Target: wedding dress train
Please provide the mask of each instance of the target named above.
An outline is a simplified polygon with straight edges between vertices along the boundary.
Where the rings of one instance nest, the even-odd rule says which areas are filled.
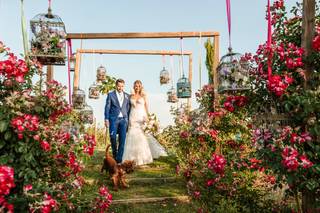
[[[157,158],[161,156],[168,156],[165,150],[159,143],[152,135],[146,135],[143,130],[143,125],[146,120],[147,116],[145,108],[145,102],[143,98],[139,98],[137,101],[131,98],[130,103],[131,101],[131,107],[129,119],[129,126],[127,134],[123,157],[123,161],[128,160],[134,160],[137,165],[142,165],[152,163],[153,159]]]

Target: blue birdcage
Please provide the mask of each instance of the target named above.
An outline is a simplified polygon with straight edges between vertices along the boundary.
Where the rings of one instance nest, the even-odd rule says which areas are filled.
[[[179,79],[177,83],[177,94],[178,98],[190,98],[191,96],[191,84],[188,78],[186,78],[183,74],[182,78]]]
[[[247,90],[250,88],[249,85],[249,77],[248,64],[247,60],[244,59],[241,54],[232,52],[232,48],[229,48],[229,52],[221,58],[220,62],[217,69],[218,75],[218,92],[221,93],[231,92],[238,91]]]
[[[30,22],[31,32],[31,48],[29,54],[31,58],[36,58],[41,64],[46,65],[65,65],[65,61],[66,45],[66,33],[65,26],[63,22],[59,16],[52,14],[51,8],[49,5],[48,13],[44,13],[36,15]]]

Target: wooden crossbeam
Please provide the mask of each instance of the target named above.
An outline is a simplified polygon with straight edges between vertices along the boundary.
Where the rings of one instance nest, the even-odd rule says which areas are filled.
[[[154,38],[152,39],[161,38],[188,38],[201,37],[211,37],[215,37],[220,35],[219,32],[207,31],[205,32],[141,32],[119,33],[68,33],[67,35],[67,39],[139,39]]]
[[[82,54],[122,54],[126,54],[131,55],[129,54],[138,55],[181,55],[181,52],[180,51],[176,51],[168,50],[170,51],[160,50],[117,50],[99,49],[79,49],[76,51]],[[183,55],[192,55],[192,52],[190,51],[184,51],[182,54]]]

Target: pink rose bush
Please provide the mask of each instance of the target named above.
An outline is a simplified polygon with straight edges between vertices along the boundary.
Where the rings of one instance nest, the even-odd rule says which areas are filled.
[[[81,173],[84,167],[82,158],[93,155],[96,144],[94,136],[84,133],[84,129],[77,113],[73,112],[66,100],[64,87],[57,81],[33,84],[31,80],[41,66],[37,61],[19,59],[0,41],[0,53],[3,57],[0,63],[0,156],[0,211],[17,212],[51,212],[65,209],[72,210],[78,205],[79,200],[69,199],[78,196],[81,188],[85,183]]]
[[[247,60],[250,64],[249,68],[252,90],[244,93],[236,92],[232,94],[220,95],[221,106],[216,106],[214,100],[213,85],[207,86],[195,94],[200,105],[199,109],[189,112],[179,113],[180,109],[174,111],[176,116],[175,125],[167,128],[163,133],[166,138],[177,150],[179,164],[177,172],[185,178],[188,191],[193,200],[193,204],[199,207],[199,212],[217,212],[222,203],[230,209],[234,208],[238,211],[248,211],[252,206],[262,212],[281,211],[290,211],[288,200],[299,200],[300,194],[304,197],[302,206],[306,206],[306,201],[313,203],[319,202],[319,186],[318,181],[320,168],[319,161],[320,107],[319,84],[320,80],[319,71],[320,67],[319,10],[316,15],[315,37],[313,41],[313,51],[309,57],[305,58],[305,51],[301,46],[301,8],[299,4],[292,9],[294,16],[289,17],[283,0],[278,0],[273,2],[271,10],[271,20],[273,28],[271,47],[267,47],[266,43],[259,46],[256,54],[245,54],[242,60]],[[272,190],[277,190],[286,185],[288,197],[282,197],[276,200],[264,200],[269,196],[273,197]],[[305,69],[306,64],[311,66],[315,71],[308,75]],[[272,74],[268,76],[268,62],[270,58]],[[298,212],[303,210],[296,204]],[[244,210],[248,202],[251,206]]]
[[[306,51],[302,47],[302,28],[302,5],[297,4],[291,11],[293,16],[287,14],[284,0],[274,1],[271,12],[273,32],[271,48],[267,48],[266,44],[260,45],[257,52],[250,59],[251,67],[250,72],[254,90],[247,94],[250,99],[248,110],[257,121],[262,112],[266,113],[265,119],[276,118],[265,123],[257,122],[252,130],[253,144],[256,149],[256,158],[261,160],[264,167],[275,176],[275,185],[281,187],[286,184],[289,186],[288,191],[298,199],[300,192],[302,195],[302,205],[303,209],[299,208],[299,202],[297,211],[315,211],[313,203],[319,202],[318,193],[320,186],[316,181],[320,178],[319,167],[320,169],[319,158],[320,109],[319,82],[320,59],[319,46],[320,41],[319,34],[319,10],[316,11],[315,20],[315,35],[313,39],[311,52],[309,56],[305,55]],[[271,54],[271,61],[272,74],[268,77],[268,58]],[[285,115],[285,120],[279,118]]]
[[[9,212],[13,212],[13,205],[8,203],[5,198],[6,195],[9,195],[11,189],[15,187],[14,178],[14,169],[10,167],[6,166],[0,166],[0,211],[8,210],[6,211]]]
[[[253,150],[251,147],[250,123],[246,113],[246,107],[249,101],[247,96],[237,94],[226,96],[221,98],[221,107],[217,107],[213,111],[213,89],[209,86],[204,86],[202,90],[197,93],[197,99],[200,104],[200,108],[190,112],[186,110],[176,109],[176,114],[175,125],[167,127],[162,134],[175,150],[178,156],[179,165],[176,166],[176,173],[184,177],[189,196],[193,198],[193,205],[199,208],[199,212],[215,212],[224,205],[229,206],[225,208],[236,208],[241,211],[247,208],[257,209],[261,209],[265,208],[266,212],[276,208],[278,206],[274,201],[266,199],[274,204],[266,206],[262,200],[267,198],[272,180],[268,179],[266,174],[263,173],[264,169],[261,160],[251,157]],[[264,186],[255,185],[262,175]]]

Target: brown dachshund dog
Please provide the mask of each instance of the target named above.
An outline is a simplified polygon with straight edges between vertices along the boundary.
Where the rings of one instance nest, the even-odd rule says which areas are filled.
[[[125,161],[120,164],[120,165],[124,170],[127,174],[132,173],[134,170],[135,165],[135,161],[133,160],[125,160]]]
[[[106,149],[105,157],[103,163],[101,170],[102,173],[104,170],[109,173],[110,176],[114,186],[114,190],[117,191],[119,186],[119,184],[122,188],[126,188],[129,186],[128,185],[125,178],[125,174],[126,172],[129,173],[133,171],[134,162],[132,161],[125,161],[125,162],[121,164],[117,164],[113,157],[110,156],[108,151],[110,146],[109,144]]]

